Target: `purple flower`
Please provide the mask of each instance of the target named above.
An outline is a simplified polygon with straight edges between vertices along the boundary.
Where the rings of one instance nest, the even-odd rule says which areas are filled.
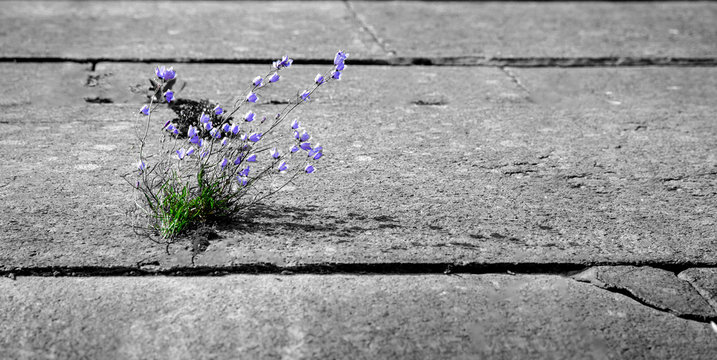
[[[338,51],[334,59],[334,64],[337,65],[344,62],[348,57],[348,53],[346,53],[343,51]]]
[[[159,66],[155,68],[155,73],[157,77],[161,79],[164,78],[165,68],[164,66],[159,67]]]
[[[322,152],[318,152],[313,158],[315,160],[319,160],[323,155],[323,153]]]
[[[247,122],[251,122],[255,119],[255,115],[257,115],[251,111],[250,111],[245,114],[244,118]]]
[[[139,111],[145,115],[149,115],[150,111],[150,109],[148,105],[144,105],[141,109],[141,110]]]
[[[155,69],[155,73],[158,78],[163,79],[166,81],[172,80],[176,77],[176,73],[173,69],[172,67],[164,69],[166,67],[162,66]]]
[[[176,128],[173,124],[169,124],[169,125],[165,127],[165,131],[166,130],[170,132],[172,132],[177,129]]]
[[[334,70],[336,71],[332,71],[332,78],[338,80],[342,79],[341,78],[341,73],[342,72]]]
[[[234,135],[238,134],[239,130],[240,130],[239,126],[235,124],[236,125],[233,125],[231,130]]]
[[[241,141],[246,141],[248,137],[249,136],[245,133],[246,134],[243,134],[240,138]]]
[[[303,142],[305,143],[301,143],[299,146],[301,149],[307,151],[312,149],[311,146],[311,144],[307,142]]]
[[[202,114],[200,117],[200,122],[204,124],[210,121],[210,117],[206,114]]]
[[[279,76],[278,72],[274,72],[269,79],[269,82],[272,83],[277,82],[280,78],[280,74]]]
[[[256,87],[258,87],[262,85],[263,79],[261,76],[258,76],[253,79],[252,84]]]
[[[168,103],[172,101],[174,98],[174,92],[170,90],[167,90],[164,95]]]
[[[241,154],[235,159],[234,164],[235,165],[239,165],[241,163],[243,156],[243,154]]]
[[[300,138],[300,134],[299,132],[295,130],[294,132],[294,136],[298,141]]]
[[[340,64],[336,65],[336,71],[343,71],[345,69],[345,65],[342,61]]]
[[[316,84],[322,84],[324,82],[324,78],[320,73],[318,74],[317,74],[314,80]]]
[[[191,137],[189,141],[194,144],[198,144],[200,140],[197,134],[195,132],[194,136]]]
[[[312,150],[308,151],[307,157],[315,157],[317,154],[321,154],[322,148],[318,143]],[[315,158],[316,160],[318,159],[316,158]]]
[[[278,149],[275,147],[271,149],[271,155],[274,159],[278,159],[280,155]]]
[[[297,152],[299,149],[300,148],[296,146],[292,146],[290,149],[290,152],[293,153]]]
[[[278,170],[279,172],[283,172],[287,170],[288,168],[288,164],[287,166],[286,162],[283,162],[279,165]]]
[[[252,92],[250,92],[247,96],[246,100],[249,102],[254,103],[256,103],[257,99],[258,99],[256,94]]]
[[[256,158],[257,158],[256,154],[253,154],[249,156],[246,158],[247,163],[248,162],[256,162]]]
[[[167,127],[171,122],[171,120],[168,120],[164,125],[162,128],[163,130],[167,128]]]
[[[222,146],[226,146],[228,138],[229,137],[226,137],[222,140],[221,144]]]
[[[241,170],[238,174],[245,177],[249,175],[250,170],[250,166],[247,166],[247,167]]]
[[[146,164],[142,161],[140,160],[137,164],[138,170],[141,172],[145,170],[146,168]]]
[[[210,135],[216,139],[220,139],[221,137],[221,131],[220,131],[216,128],[215,128],[210,131]]]
[[[230,132],[231,126],[227,123],[226,123],[222,126],[222,130],[225,132]]]
[[[237,176],[237,179],[240,185],[246,187],[248,183],[248,178],[245,176]]]
[[[202,158],[208,155],[209,153],[208,151],[204,151],[204,152],[200,154],[200,158]]]
[[[310,92],[308,90],[304,90],[302,94],[300,96],[303,101],[307,101],[310,97]]]
[[[299,140],[302,142],[306,142],[310,137],[310,135],[304,130],[302,134],[300,135]]]
[[[299,128],[300,124],[300,122],[296,119],[292,121],[291,128],[296,130],[297,129]]]
[[[204,147],[204,141],[203,139],[199,139],[198,146],[198,147],[202,148],[200,147]]]
[[[291,59],[286,55],[284,56],[283,56],[281,60],[277,60],[273,62],[273,67],[277,69],[281,69],[283,67],[289,67],[293,63],[293,59]]]
[[[194,137],[198,134],[197,129],[197,128],[191,125],[190,124],[187,135],[189,138],[193,138]]]
[[[186,153],[187,157],[188,156],[192,155],[195,151],[196,150],[192,147],[190,147],[190,148]]]
[[[213,110],[216,115],[221,115],[224,111],[218,104]]]
[[[177,154],[179,159],[181,160],[185,157],[186,153],[185,149],[183,148],[180,149],[176,151]]]
[[[315,170],[316,169],[312,166],[313,165],[307,164],[305,168],[305,172],[309,174],[314,172]]]
[[[205,125],[205,129],[207,130],[211,130],[212,128],[212,122],[210,121],[208,122],[206,122]]]
[[[260,140],[262,135],[262,133],[252,133],[249,137],[248,139],[253,142],[256,142]]]
[[[220,165],[222,170],[224,170],[228,162],[229,161],[225,158],[224,157]]]

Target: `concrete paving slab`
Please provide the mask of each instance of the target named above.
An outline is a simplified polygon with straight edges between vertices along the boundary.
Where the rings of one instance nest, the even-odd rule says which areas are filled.
[[[678,277],[683,280],[688,281],[710,304],[717,312],[717,269],[713,268],[691,268],[679,273]]]
[[[0,279],[0,305],[7,311],[0,312],[0,350],[6,359],[41,358],[203,359],[216,358],[254,359],[259,358],[350,358],[361,359],[394,358],[430,359],[443,358],[468,359],[477,357],[536,359],[626,359],[710,359],[717,356],[717,336],[706,323],[684,320],[642,305],[630,298],[558,276],[517,276],[488,274],[453,276],[241,276],[184,278],[158,277],[114,278],[19,278],[15,281]]]
[[[703,319],[717,318],[717,311],[711,307],[705,298],[688,282],[680,279],[673,273],[665,270],[647,266],[638,267],[634,266],[601,266],[591,268],[579,274],[572,276],[576,279],[589,282],[604,288],[625,290],[646,303],[661,309],[669,310],[679,316]]]
[[[706,2],[687,3],[681,2],[638,3],[582,2],[474,2],[443,3],[427,2],[352,2],[352,6],[359,16],[383,43],[384,47],[400,56],[435,57],[457,57],[476,56],[510,58],[550,57],[555,58],[578,57],[701,57],[714,58],[717,54],[717,32],[713,25],[717,20],[717,4]]]
[[[288,53],[300,58],[316,59],[339,49],[349,49],[356,59],[389,59],[393,56],[429,58],[453,57],[552,58],[656,57],[667,58],[715,58],[717,33],[712,25],[717,21],[717,6],[709,2],[687,3],[507,3],[349,2],[273,2],[269,4],[261,2],[204,2],[197,4],[186,2],[154,2],[145,4],[132,2],[16,2],[3,2],[3,11],[0,17],[0,57],[55,57],[76,59],[99,58],[141,59],[160,58],[191,59],[251,59],[276,57]]]
[[[637,262],[694,263],[715,265],[714,211],[716,188],[714,146],[717,133],[713,119],[714,107],[706,96],[715,92],[713,69],[673,69],[682,75],[670,77],[669,85],[703,88],[706,97],[676,96],[661,81],[664,69],[629,69],[613,75],[618,84],[626,73],[628,81],[645,80],[655,101],[638,106],[645,94],[624,93],[624,101],[636,103],[628,109],[597,101],[591,107],[549,106],[531,101],[510,78],[495,68],[365,67],[350,67],[341,83],[316,95],[309,106],[299,108],[296,114],[328,149],[317,173],[281,194],[252,218],[218,226],[218,238],[194,261],[198,265],[223,267],[249,263],[268,263],[283,266],[322,263],[552,263]],[[133,197],[118,175],[130,171],[135,158],[130,147],[132,116],[138,109],[128,84],[145,82],[151,66],[99,65],[97,74],[106,74],[94,88],[108,96],[125,87],[128,95],[121,103],[69,105],[60,107],[12,106],[2,111],[0,129],[6,136],[1,142],[8,150],[0,177],[0,192],[8,208],[0,217],[2,227],[13,231],[0,234],[2,268],[65,266],[133,266],[142,261],[167,266],[188,266],[191,255],[180,247],[173,248],[172,258],[162,258],[160,249],[133,234],[124,213]],[[210,96],[219,100],[232,94],[229,89],[267,69],[260,66],[197,66],[178,66],[177,71],[190,82],[179,97]],[[297,67],[283,78],[285,95],[295,94],[322,67]],[[158,112],[157,125],[172,117],[169,110]],[[257,105],[257,111],[271,113],[278,105]],[[591,91],[587,84],[575,96]],[[212,79],[222,79],[215,89]]]
[[[187,59],[241,59],[276,58],[286,54],[299,58],[314,58],[332,54],[341,49],[350,49],[355,56],[370,57],[383,54],[368,33],[364,32],[342,2],[318,2],[301,3],[289,1],[268,3],[260,2],[203,2],[199,3],[164,1],[143,3],[137,2],[75,2],[61,1],[37,2],[4,1],[0,16],[0,57],[56,57],[72,59],[101,58],[143,59],[160,58]]]

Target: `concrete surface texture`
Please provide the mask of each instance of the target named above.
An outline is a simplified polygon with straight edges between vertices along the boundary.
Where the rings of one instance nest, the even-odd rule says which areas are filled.
[[[61,358],[474,358],[717,359],[717,334],[709,325],[717,319],[717,80],[717,4],[709,2],[612,3],[252,2],[159,2],[3,2],[0,12],[0,188],[0,274],[13,278],[0,280],[0,356],[1,359]],[[317,72],[326,70],[338,48],[351,52],[342,81],[320,90],[294,114],[326,149],[316,173],[302,179],[250,214],[211,227],[211,239],[194,234],[169,247],[169,253],[132,230],[132,190],[119,176],[133,170],[136,149],[133,128],[155,65],[172,65],[184,87],[177,98],[229,102],[254,76],[268,72],[271,60],[288,53],[297,61],[252,109],[260,115],[275,114],[283,102],[308,86]],[[161,106],[154,117],[152,136],[175,114]],[[191,244],[199,240],[206,245],[197,254]]]

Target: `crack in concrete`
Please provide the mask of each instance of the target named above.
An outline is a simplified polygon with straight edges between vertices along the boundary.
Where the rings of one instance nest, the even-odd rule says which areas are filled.
[[[396,52],[388,48],[387,44],[380,38],[376,32],[365,20],[353,7],[350,1],[344,0],[344,4],[354,20],[358,23],[365,32],[369,34],[372,38],[385,53],[390,57],[396,56]]]
[[[574,57],[569,58],[551,57],[512,57],[508,58],[475,56],[449,56],[447,57],[400,57],[378,58],[350,58],[350,63],[354,65],[369,66],[450,66],[537,68],[550,67],[635,67],[650,66],[673,67],[717,67],[717,58],[686,58],[664,57]],[[97,63],[103,62],[120,63],[179,63],[202,64],[257,64],[264,65],[275,60],[268,58],[181,58],[168,57],[164,58],[108,57],[59,57],[55,56],[41,57],[0,57],[0,63],[49,63],[66,62],[90,64],[92,69],[96,68]],[[331,59],[304,57],[306,58],[296,58],[294,64],[307,65],[328,65],[332,63]]]
[[[689,284],[691,288],[693,288],[717,313],[717,302],[714,302],[710,296],[710,294],[705,292],[705,290],[700,287],[695,285],[689,278],[684,278],[679,276],[679,274],[676,274],[679,279]],[[714,321],[717,321],[717,319],[714,319]]]
[[[641,304],[642,305],[661,312],[670,314],[678,318],[691,321],[707,324],[714,321],[717,321],[717,317],[706,317],[689,314],[679,314],[668,308],[661,307],[648,302],[627,289],[618,287],[608,284],[601,286],[581,280],[571,278],[572,280],[583,283],[587,283],[597,288],[613,293],[625,296]]]
[[[520,80],[517,76],[517,75],[510,71],[507,67],[503,66],[502,66],[498,68],[510,78],[513,83],[524,92],[526,93],[526,100],[532,103],[534,102],[531,96],[531,92],[530,91]]]

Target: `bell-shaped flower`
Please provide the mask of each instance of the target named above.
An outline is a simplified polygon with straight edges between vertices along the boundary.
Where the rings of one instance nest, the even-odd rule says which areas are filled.
[[[240,129],[238,125],[236,125],[236,124],[232,126],[231,131],[233,135],[237,135],[238,134]]]
[[[281,76],[277,73],[279,72],[275,72],[270,76],[269,81],[271,83],[273,83],[279,81],[280,77]]]
[[[297,152],[299,149],[299,147],[294,145],[294,147],[293,145],[290,149],[290,152],[293,153]]]
[[[305,142],[310,139],[310,135],[304,130],[301,134],[299,138],[300,141]]]
[[[233,161],[234,165],[238,165],[242,162],[243,156],[245,154],[241,154]]]
[[[246,100],[247,101],[252,103],[256,103],[256,102],[258,98],[256,94],[252,92],[251,92],[247,95]]]
[[[247,138],[252,142],[256,142],[260,140],[262,135],[262,133],[253,133]]]
[[[149,105],[145,105],[141,108],[140,112],[145,115],[149,115],[150,111],[150,109]]]
[[[336,71],[332,71],[332,78],[336,80],[341,80],[341,73],[342,72],[334,70]]]
[[[195,151],[195,148],[194,147],[190,147],[190,148],[191,149],[187,150],[186,155],[188,156],[192,155]]]
[[[316,84],[322,84],[324,81],[324,79],[323,75],[319,73],[320,74],[317,74],[314,80]]]
[[[296,119],[292,121],[291,128],[295,130],[299,128],[300,126],[300,121],[299,123],[298,119]]]
[[[255,118],[255,113],[251,111],[250,111],[246,113],[244,117],[245,121],[250,122],[252,122]]]
[[[228,137],[226,137],[221,141],[221,145],[223,146],[226,146],[227,145]]]
[[[238,174],[241,176],[248,176],[250,172],[250,166],[247,166],[247,167],[241,170]]]
[[[319,160],[323,155],[323,153],[321,152],[317,152],[313,157],[314,160]]]
[[[301,149],[307,151],[312,149],[311,144],[308,142],[303,142],[305,143],[301,143],[299,146]]]
[[[287,170],[288,168],[288,164],[287,166],[286,162],[283,162],[279,165],[278,170],[279,172],[283,172]]]
[[[208,130],[212,130],[213,126],[212,127],[212,122],[210,121],[205,123],[205,129]]]
[[[334,65],[337,65],[344,62],[348,57],[349,54],[344,52],[343,50],[339,51],[338,51],[334,59]]]
[[[218,104],[213,110],[216,115],[221,115],[224,111]]]
[[[194,144],[198,144],[200,140],[197,134],[195,132],[195,135],[191,137],[189,141]]]
[[[211,119],[209,115],[203,113],[200,117],[200,123],[204,124],[205,123],[209,122]]]
[[[194,126],[190,125],[188,129],[187,135],[190,139],[191,138],[195,137],[198,133],[197,128]]]
[[[211,136],[216,139],[220,139],[221,137],[221,131],[220,131],[216,128],[215,128],[210,131],[210,136]]]
[[[263,82],[263,78],[261,76],[257,76],[253,79],[252,84],[256,87],[257,87],[261,86]]]
[[[176,150],[176,152],[178,157],[181,161],[185,156],[186,154],[186,150],[184,148],[180,148],[182,149]]]
[[[308,90],[304,90],[300,96],[303,101],[307,101],[310,97],[310,92]]]
[[[244,187],[247,186],[248,182],[248,177],[244,176],[237,176],[237,180],[240,185]]]
[[[140,172],[144,171],[146,168],[146,163],[145,163],[141,160],[137,163],[137,167]]]
[[[272,148],[270,152],[271,156],[275,159],[278,159],[280,155],[278,150],[275,146],[274,148]]]
[[[221,169],[224,170],[228,162],[229,161],[225,158],[223,158],[222,162],[220,164]]]
[[[223,123],[222,130],[225,132],[230,132],[231,128],[230,124],[226,123],[224,125]]]
[[[251,154],[253,155],[249,155],[246,159],[247,162],[256,162],[257,156],[256,154]]]
[[[296,130],[295,129],[294,134],[295,139],[299,140],[300,138],[300,133]]]
[[[167,90],[164,95],[167,102],[170,103],[174,98],[174,92],[170,90]]]
[[[315,170],[315,169],[312,165],[308,164],[305,167],[305,172],[309,174],[314,172]]]

